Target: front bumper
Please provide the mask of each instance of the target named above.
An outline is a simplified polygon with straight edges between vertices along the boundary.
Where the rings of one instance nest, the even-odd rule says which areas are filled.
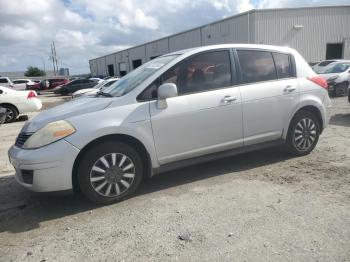
[[[65,140],[63,139],[56,142],[38,149],[29,150],[20,148],[14,145],[10,148],[8,153],[11,164],[13,165],[16,171],[15,177],[18,183],[29,190],[37,192],[49,192],[70,190],[73,188],[72,183],[72,172],[75,159],[79,153],[79,150]]]

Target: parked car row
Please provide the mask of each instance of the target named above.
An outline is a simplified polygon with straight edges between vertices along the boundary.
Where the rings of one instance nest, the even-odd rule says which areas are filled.
[[[102,91],[103,91],[103,89],[110,86],[119,80],[119,78],[115,77],[111,77],[109,78],[98,83],[98,84],[91,88],[87,88],[81,89],[77,91],[72,94],[72,98],[76,98],[81,96],[84,95],[95,95],[97,92]]]
[[[72,94],[77,91],[83,89],[92,88],[104,80],[96,78],[91,78],[89,79],[80,79],[74,80],[65,84],[58,86],[55,90],[54,88],[54,93],[57,94],[64,95],[68,95]]]
[[[350,86],[350,60],[343,60],[337,59],[339,60],[328,60],[322,61],[312,67],[315,72],[325,78],[328,84],[329,88],[329,94],[332,96],[348,96],[350,102],[350,94],[349,90]]]

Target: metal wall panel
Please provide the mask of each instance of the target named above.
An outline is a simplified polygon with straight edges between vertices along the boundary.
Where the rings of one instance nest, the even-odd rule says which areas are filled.
[[[93,76],[97,75],[98,69],[97,63],[98,59],[94,59],[89,61],[90,67],[90,71]]]
[[[201,37],[202,45],[222,44],[235,43],[248,43],[250,38],[249,21],[248,23],[249,18],[249,14],[247,12],[246,14],[228,19],[216,23],[210,24],[201,28]]]
[[[119,75],[120,65],[124,63],[127,64],[126,69],[127,72],[129,72],[131,67],[129,67],[129,54],[128,50],[124,50],[124,51],[117,52],[115,55],[116,65],[117,65],[116,69],[117,71],[116,75]]]
[[[106,73],[106,57],[102,57],[97,59],[97,75],[101,75],[104,76],[108,75]]]
[[[350,35],[350,6],[346,7],[324,7],[312,8],[292,9],[270,10],[260,10],[256,11],[255,35],[256,43],[261,44],[269,44],[287,46],[294,48],[300,52],[308,62],[312,62],[322,60],[326,58],[326,49],[327,43],[344,43],[344,58],[350,59],[349,39]]]
[[[201,46],[201,30],[202,29],[198,28],[193,30],[174,35],[169,37],[169,52],[172,52],[184,49]]]
[[[105,70],[107,76],[108,74],[108,65],[113,64],[114,70],[114,76],[116,73],[116,67],[115,54],[110,54],[112,55],[107,55],[106,58],[106,68]]]
[[[146,51],[146,55],[147,61],[151,60],[152,56],[153,57],[159,56],[164,54],[169,53],[169,47],[168,38],[164,38],[156,41],[145,44]]]
[[[138,46],[130,49],[128,50],[129,52],[129,62],[131,66],[133,60],[141,59],[143,64],[144,63],[146,62],[146,50],[145,45],[141,45],[143,46]]]

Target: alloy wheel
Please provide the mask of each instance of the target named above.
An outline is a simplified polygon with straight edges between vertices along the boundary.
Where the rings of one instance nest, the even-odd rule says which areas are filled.
[[[316,140],[317,134],[317,128],[315,122],[310,118],[302,118],[297,124],[294,131],[294,143],[297,149],[303,151],[305,151],[312,147]]]
[[[130,188],[134,180],[136,173],[135,166],[132,160],[127,155],[120,153],[109,153],[99,158],[94,164],[91,170],[90,175],[90,182],[94,190],[99,194],[105,197],[114,197],[118,196],[122,194]]]

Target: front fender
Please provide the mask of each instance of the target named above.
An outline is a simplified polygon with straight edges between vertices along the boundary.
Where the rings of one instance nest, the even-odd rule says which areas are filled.
[[[140,103],[124,106],[107,108],[103,110],[82,115],[67,119],[76,129],[75,133],[66,138],[67,141],[81,150],[82,149],[91,142],[97,139],[105,136],[121,134],[130,136],[136,139],[142,143],[150,156],[153,168],[159,167],[159,165],[154,145],[153,138],[152,129],[149,114],[149,107],[148,103]]]

